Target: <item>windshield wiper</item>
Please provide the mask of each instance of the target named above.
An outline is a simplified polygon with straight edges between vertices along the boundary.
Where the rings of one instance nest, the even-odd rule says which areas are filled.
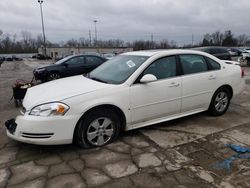
[[[89,77],[90,79],[100,82],[105,83],[109,83],[105,81],[95,77]]]

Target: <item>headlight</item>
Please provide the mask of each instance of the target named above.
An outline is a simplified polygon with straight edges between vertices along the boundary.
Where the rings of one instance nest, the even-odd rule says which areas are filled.
[[[49,103],[40,105],[35,107],[30,111],[29,115],[45,117],[52,116],[62,116],[69,110],[69,106],[66,105],[62,103],[54,102],[56,103]]]

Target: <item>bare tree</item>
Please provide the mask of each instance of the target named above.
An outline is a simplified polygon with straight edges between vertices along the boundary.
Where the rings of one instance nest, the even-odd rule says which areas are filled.
[[[247,35],[243,34],[241,36],[240,34],[237,38],[238,47],[239,46],[245,46],[247,42],[249,39],[249,37]]]
[[[220,46],[221,46],[224,38],[223,32],[222,34],[220,31],[217,31],[211,35],[211,38],[213,42],[213,45]]]

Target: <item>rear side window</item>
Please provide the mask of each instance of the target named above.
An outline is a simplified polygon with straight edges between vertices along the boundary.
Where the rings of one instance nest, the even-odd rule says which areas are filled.
[[[101,62],[103,62],[101,58],[93,56],[88,56],[84,57],[86,58],[86,64],[91,65],[99,65],[103,63]]]
[[[208,71],[207,63],[206,62],[203,56],[197,55],[179,55],[182,68],[184,74],[190,74],[203,72]]]
[[[211,70],[219,70],[221,68],[220,64],[213,60],[207,57],[206,58],[206,59],[209,65]]]
[[[221,48],[217,51],[219,51],[219,53],[227,53],[229,52],[225,49]]]

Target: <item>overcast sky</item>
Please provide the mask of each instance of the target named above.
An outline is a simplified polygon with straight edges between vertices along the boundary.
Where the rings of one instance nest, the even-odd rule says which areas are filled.
[[[249,24],[250,12],[250,0],[44,0],[43,6],[46,38],[51,41],[56,42],[73,38],[77,39],[81,37],[88,38],[90,28],[93,38],[94,32],[94,25],[93,20],[98,20],[97,25],[97,30],[98,38],[103,39],[121,39],[128,41],[142,39],[150,39],[153,32],[154,40],[158,41],[161,39],[175,40],[179,45],[191,43],[193,33],[195,42],[200,41],[203,34],[217,30],[224,31],[230,29],[236,34],[245,34],[250,35],[250,28]],[[42,33],[40,11],[37,0],[0,0],[0,29],[5,33],[16,34],[20,37],[20,32],[24,30],[30,32],[35,36]]]

